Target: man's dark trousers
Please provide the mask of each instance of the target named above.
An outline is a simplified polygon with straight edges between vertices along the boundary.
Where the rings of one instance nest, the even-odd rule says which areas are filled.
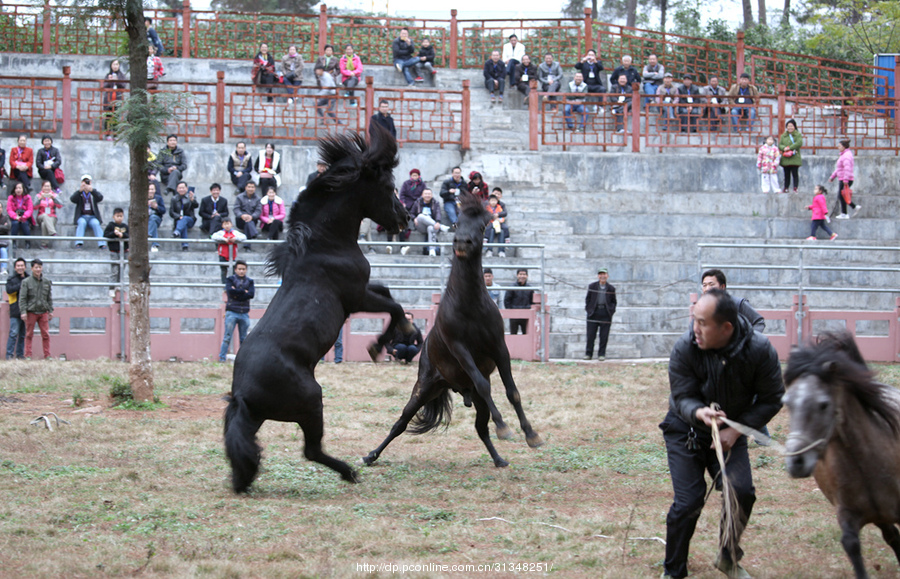
[[[611,325],[612,317],[608,312],[606,305],[599,305],[592,314],[588,316],[587,327],[587,337],[586,356],[592,356],[596,337],[599,329],[599,344],[598,357],[605,357],[607,344]]]

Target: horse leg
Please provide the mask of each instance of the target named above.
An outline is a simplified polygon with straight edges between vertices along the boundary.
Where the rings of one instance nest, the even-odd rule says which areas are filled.
[[[411,397],[404,408],[399,419],[393,425],[388,435],[381,444],[362,459],[365,465],[370,466],[378,459],[380,455],[390,443],[407,429],[409,423],[423,406],[441,394],[443,388],[439,387],[435,388],[433,380],[427,380],[425,386],[421,387],[423,381],[421,378],[416,381]]]
[[[484,444],[493,460],[496,467],[506,467],[510,464],[500,456],[494,446],[491,440],[488,426],[489,422],[490,414],[487,404],[476,392],[472,398],[476,411],[476,415],[475,426],[477,434]]]
[[[359,482],[357,474],[348,464],[325,453],[322,446],[322,440],[324,432],[322,405],[318,409],[305,413],[297,422],[304,434],[304,455],[308,460],[317,462],[334,470],[340,474],[343,480],[353,483]]]
[[[246,404],[242,398],[232,396],[226,409],[224,425],[224,434],[226,453],[232,468],[232,486],[235,493],[242,493],[247,491],[258,473],[262,450],[257,441],[256,435],[263,422],[255,419],[251,416]]]
[[[473,399],[480,395],[486,405],[495,424],[498,439],[509,439],[512,435],[511,430],[505,423],[492,398],[490,381],[482,375],[474,361],[466,345],[456,340],[448,342],[447,346],[467,375],[474,386],[475,391]]]
[[[378,355],[393,335],[398,325],[405,331],[411,331],[411,325],[405,317],[403,309],[391,296],[387,288],[378,284],[367,284],[365,297],[358,311],[371,313],[378,312],[385,312],[390,314],[390,323],[383,333],[379,335],[376,341],[369,345],[367,350],[374,363]]]
[[[886,543],[892,548],[900,563],[900,532],[894,524],[879,524],[878,526]]]
[[[860,525],[856,518],[847,512],[839,511],[838,515],[838,519],[842,532],[841,543],[846,553],[852,564],[857,579],[864,579],[868,577],[861,553],[861,549],[859,537]]]
[[[507,350],[504,347],[495,358],[499,373],[506,390],[507,398],[514,408],[516,412],[521,427],[526,436],[527,445],[532,448],[541,446],[543,441],[539,434],[534,431],[525,415],[521,402],[519,393],[511,372],[510,358]]]

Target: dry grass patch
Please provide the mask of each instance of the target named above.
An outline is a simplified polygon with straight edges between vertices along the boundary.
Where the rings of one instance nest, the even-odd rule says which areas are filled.
[[[513,440],[497,442],[498,451],[512,466],[496,470],[474,430],[474,412],[456,399],[453,421],[447,431],[417,437],[404,435],[390,445],[374,467],[360,467],[362,485],[343,484],[337,474],[302,458],[302,434],[296,425],[268,422],[259,434],[265,448],[263,470],[249,497],[235,497],[229,490],[221,436],[222,395],[229,390],[231,366],[216,364],[156,364],[157,392],[166,408],[150,412],[111,410],[105,397],[110,379],[126,377],[126,366],[111,362],[13,362],[0,367],[0,576],[81,577],[135,575],[146,577],[343,577],[363,575],[357,564],[507,564],[506,578],[512,563],[552,563],[552,575],[564,577],[659,577],[664,546],[651,538],[665,536],[665,515],[672,498],[664,447],[657,425],[665,414],[668,392],[665,365],[546,365],[517,363],[513,368],[527,414],[546,444],[529,450],[495,376],[495,399],[515,433]],[[759,498],[744,543],[747,567],[755,577],[851,577],[832,511],[811,480],[793,481],[785,474],[780,456],[757,446],[750,451]],[[405,403],[415,379],[415,367],[361,364],[326,365],[317,371],[324,391],[327,451],[354,464],[384,438]],[[721,577],[712,567],[717,533],[719,496],[715,495],[700,520],[692,546],[691,573],[697,577]],[[898,565],[876,531],[863,532],[864,557],[874,577],[897,576]],[[53,410],[73,423],[54,432],[27,426],[34,414]],[[97,415],[71,413],[74,391],[103,408]],[[784,437],[787,416],[780,414],[770,426],[777,439]],[[411,577],[465,576],[475,574],[426,571],[406,574]],[[897,385],[900,371],[886,367],[881,378]]]

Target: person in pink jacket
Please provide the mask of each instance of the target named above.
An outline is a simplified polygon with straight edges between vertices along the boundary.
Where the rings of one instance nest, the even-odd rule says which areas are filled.
[[[31,235],[31,229],[35,224],[33,215],[34,211],[33,203],[32,199],[20,181],[11,181],[12,185],[10,194],[7,201],[7,213],[10,219],[11,224],[10,235],[27,237]],[[26,248],[30,248],[30,242],[26,240]]]
[[[847,208],[848,202],[843,196],[842,193],[845,187],[850,188],[854,181],[854,170],[855,166],[853,153],[850,147],[850,139],[842,139],[838,144],[839,156],[836,162],[835,169],[828,181],[833,182],[836,177],[839,181],[838,194],[841,206],[841,214],[836,217],[838,219],[850,219]],[[851,198],[849,204],[854,210],[854,217],[861,210],[861,206],[853,203]]]
[[[261,231],[268,232],[270,240],[277,240],[283,229],[286,213],[283,200],[276,193],[275,188],[268,188],[265,199],[262,199],[261,207],[260,222],[262,225]]]
[[[775,144],[775,140],[773,136],[768,136],[764,144],[759,149],[757,161],[757,167],[760,171],[761,179],[761,187],[763,193],[779,193],[778,176],[777,176],[781,152]]]
[[[341,75],[341,82],[344,87],[351,90],[346,91],[345,95],[352,98],[349,102],[349,106],[356,106],[356,99],[354,99],[354,92],[352,89],[358,85],[361,80],[362,72],[362,66],[360,57],[354,53],[353,45],[347,44],[345,48],[345,55],[339,59],[339,67]]]
[[[817,229],[820,227],[829,235],[831,240],[837,239],[838,235],[831,230],[826,222],[828,213],[826,199],[827,189],[822,185],[816,185],[812,203],[808,208],[812,213],[811,230],[810,235],[806,240],[816,240]]]

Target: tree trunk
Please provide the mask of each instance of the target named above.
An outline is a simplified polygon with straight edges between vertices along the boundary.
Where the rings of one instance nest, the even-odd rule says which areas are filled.
[[[592,13],[591,16],[593,20],[597,20],[598,18],[598,0],[591,0]]]
[[[742,0],[743,12],[743,29],[747,29],[751,28],[754,24],[752,12],[752,0]]]
[[[765,0],[758,0],[758,23],[762,26],[767,26],[767,17]]]
[[[666,30],[667,18],[667,14],[668,0],[660,0],[659,3],[661,13],[660,20],[660,30],[665,33]]]
[[[626,0],[626,9],[627,13],[626,18],[626,26],[631,27],[636,27],[636,22],[637,0]]]
[[[152,401],[154,388],[151,362],[149,302],[150,286],[149,244],[147,235],[149,215],[147,196],[149,185],[146,167],[149,134],[129,143],[130,161],[130,193],[129,228],[132,233],[130,238],[129,277],[130,329],[130,362],[129,375],[133,396],[136,401]],[[125,0],[126,29],[129,37],[130,98],[147,99],[147,36],[141,0]]]
[[[784,0],[784,10],[782,16],[781,24],[785,26],[789,24],[790,13],[791,7],[791,0]]]

